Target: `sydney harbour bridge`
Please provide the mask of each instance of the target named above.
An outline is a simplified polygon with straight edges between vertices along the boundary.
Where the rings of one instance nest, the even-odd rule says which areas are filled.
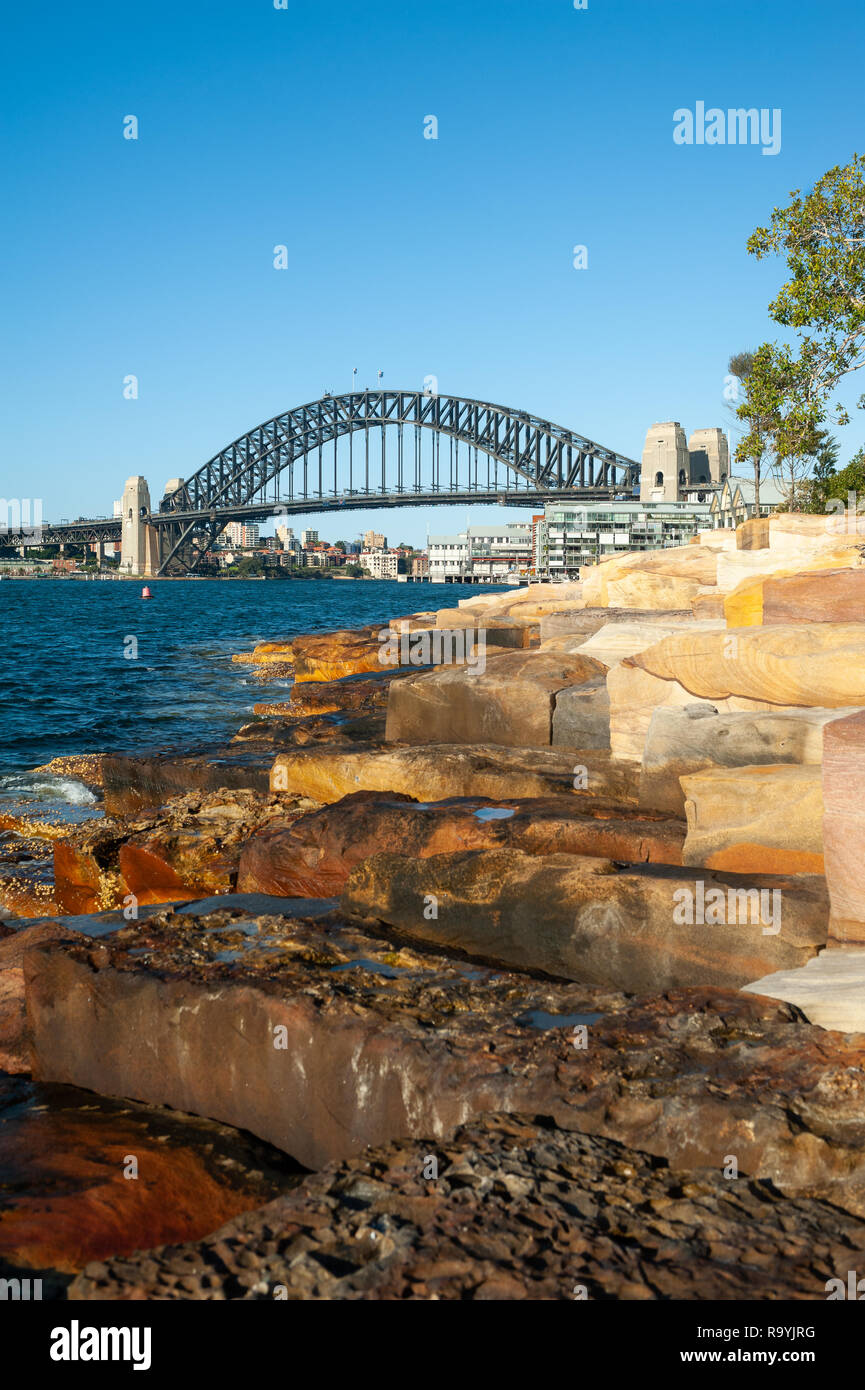
[[[122,541],[121,571],[140,574],[192,574],[230,521],[260,521],[271,517],[389,507],[451,505],[467,501],[531,507],[556,499],[607,500],[624,495],[631,498],[640,481],[640,463],[566,428],[522,411],[471,399],[428,392],[382,389],[331,395],[281,414],[238,437],[186,479],[172,479],[157,507],[152,506],[145,478],[127,480],[121,516],[42,525],[37,539],[26,530],[7,529],[7,544],[99,544]]]

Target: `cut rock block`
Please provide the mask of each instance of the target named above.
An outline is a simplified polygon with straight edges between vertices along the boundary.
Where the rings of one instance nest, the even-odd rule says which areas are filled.
[[[823,804],[820,766],[773,766],[761,767],[717,768],[682,777],[688,830],[683,857],[684,864],[747,874],[823,874]]]
[[[689,616],[678,621],[660,622],[629,622],[607,623],[589,638],[573,649],[580,654],[598,660],[609,669],[617,665],[623,660],[655,644],[663,638],[684,629],[688,631],[703,630],[724,630],[725,624],[721,621],[697,621]]]
[[[577,749],[610,749],[610,703],[605,676],[599,676],[578,686],[565,687],[556,694],[552,720],[552,746],[565,746]]]
[[[703,630],[676,634],[626,660],[632,665],[663,679],[678,682],[695,695],[712,700],[735,696],[782,705],[825,707],[858,707],[865,704],[865,624],[821,623],[738,628],[724,632]]]
[[[756,550],[768,548],[770,541],[769,517],[754,517],[739,525],[735,530],[736,548],[740,550]]]
[[[604,803],[637,804],[638,773],[631,765],[619,763],[603,750],[512,749],[488,744],[483,746],[435,744],[427,746],[401,746],[374,751],[327,748],[302,749],[277,755],[271,770],[271,790],[305,797],[324,805],[357,791],[396,792],[437,802],[452,797],[542,797],[564,794]]]
[[[811,1023],[842,1034],[865,1033],[865,949],[851,948],[823,951],[801,967],[772,973],[743,987],[744,992],[781,1000],[796,1005]]]
[[[679,778],[712,767],[767,766],[771,764],[817,764],[822,763],[824,728],[847,711],[803,708],[773,709],[763,712],[730,711],[720,712],[714,704],[697,702],[679,707],[662,705],[653,712],[645,743],[640,782],[640,806],[684,816],[684,795]]]
[[[656,709],[666,706],[683,707],[694,703],[694,693],[678,682],[650,673],[631,662],[642,660],[640,656],[627,659],[607,673],[607,685],[610,701],[610,743],[614,758],[639,764],[643,758],[649,728]],[[772,703],[731,697],[727,699],[712,701],[719,711],[740,710],[758,711],[773,709]]]
[[[368,858],[353,871],[342,901],[345,911],[384,922],[416,940],[464,952],[481,961],[629,991],[658,991],[677,985],[741,986],[754,978],[756,962],[776,962],[779,969],[805,963],[826,941],[827,901],[824,880],[704,874],[698,880],[679,869],[651,865],[619,870],[608,860],[559,854],[541,858],[516,850],[442,854],[421,861],[384,852]]]
[[[826,875],[831,905],[830,938],[844,942],[865,943],[865,712],[861,711],[826,725],[824,732],[823,781],[824,818],[823,828]]]
[[[290,827],[276,827],[251,837],[243,852],[238,875],[238,892],[262,892],[281,897],[333,897],[342,891],[354,866],[382,850],[417,858],[462,851],[514,847],[539,856],[562,853],[599,856],[632,863],[681,864],[684,827],[669,820],[640,818],[624,809],[603,816],[567,797],[499,801],[477,798],[418,803],[408,798],[387,798],[361,792],[298,820]]]
[[[457,966],[392,945],[347,924],[225,911],[194,918],[163,911],[106,937],[31,948],[24,957],[26,1000],[36,1079],[151,1102],[234,1125],[274,1144],[311,1168],[404,1135],[442,1136],[475,1114],[521,1110],[544,1114],[560,1089],[554,1049],[542,1030],[528,1030],[518,1019],[533,1011],[567,1015],[595,1003],[591,991],[497,974],[485,978],[481,989]]]
[[[431,742],[454,743],[492,743],[510,747],[551,746],[552,718],[556,694],[566,686],[577,685],[604,674],[604,666],[588,657],[551,653],[508,653],[487,658],[484,671],[444,666],[429,674],[422,674],[393,685],[389,694],[386,733],[387,742],[426,744]]]

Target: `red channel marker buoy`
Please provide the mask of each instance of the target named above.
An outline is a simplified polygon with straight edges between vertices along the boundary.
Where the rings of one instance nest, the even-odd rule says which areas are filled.
[[[150,599],[153,597],[151,592],[148,586],[144,586],[141,597],[144,599]]]

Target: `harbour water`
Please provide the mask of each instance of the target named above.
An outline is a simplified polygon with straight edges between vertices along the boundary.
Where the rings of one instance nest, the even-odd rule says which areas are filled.
[[[231,657],[262,641],[288,639],[299,633],[383,623],[396,614],[455,605],[459,598],[478,594],[478,587],[351,580],[243,581],[150,581],[151,601],[141,600],[142,585],[134,582],[93,582],[62,580],[11,580],[0,586],[0,650],[4,661],[0,691],[0,814],[34,814],[50,819],[76,820],[95,813],[95,795],[75,779],[33,774],[33,770],[61,755],[170,748],[231,737],[259,701],[284,698],[289,680],[263,681]]]

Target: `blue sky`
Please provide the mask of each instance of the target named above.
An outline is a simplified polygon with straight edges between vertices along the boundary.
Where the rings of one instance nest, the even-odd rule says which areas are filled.
[[[825,0],[820,6],[745,0],[710,7],[687,0],[592,0],[579,12],[570,0],[442,0],[430,3],[289,0],[284,11],[268,0],[152,0],[135,6],[49,2],[7,11],[0,64],[4,203],[0,495],[42,498],[45,519],[109,512],[126,476],[143,472],[158,495],[169,477],[187,475],[238,434],[284,409],[351,386],[354,365],[360,384],[418,387],[433,373],[442,389],[539,413],[635,457],[653,420],[679,418],[687,429],[727,422],[721,395],[729,353],[775,335],[765,307],[782,279],[783,264],[748,258],[744,241],[787,195],[853,155],[862,126],[861,71],[865,22],[860,0]],[[676,146],[672,112],[700,101],[708,106],[782,109],[782,151],[775,157],[749,146]],[[411,541],[464,524],[465,508],[353,515],[351,530],[370,523]],[[845,461],[865,436],[861,414],[841,436]],[[289,270],[273,269],[275,244],[289,247]],[[139,140],[121,138],[127,114],[139,118]],[[572,267],[574,245],[588,246],[588,270]],[[123,400],[123,379],[139,377],[139,399]],[[437,116],[439,139],[423,139],[423,119]],[[496,514],[473,507],[473,524]]]

